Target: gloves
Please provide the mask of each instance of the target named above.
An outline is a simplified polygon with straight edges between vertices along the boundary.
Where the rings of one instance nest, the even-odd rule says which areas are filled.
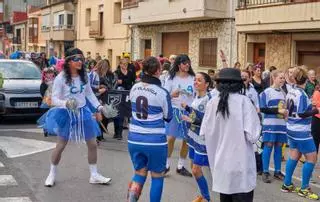
[[[72,98],[68,100],[67,99],[66,105],[67,109],[73,112],[76,112],[78,107],[78,103],[77,103],[76,99]]]
[[[108,118],[112,118],[117,117],[119,113],[117,109],[115,108],[114,107],[112,104],[106,104],[104,105],[99,107],[98,110],[98,111],[102,112],[105,117]]]

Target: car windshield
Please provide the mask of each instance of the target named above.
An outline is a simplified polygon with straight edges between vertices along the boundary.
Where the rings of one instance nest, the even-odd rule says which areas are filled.
[[[0,74],[1,72],[3,78],[6,79],[41,79],[41,73],[38,67],[32,63],[22,62],[0,62]]]

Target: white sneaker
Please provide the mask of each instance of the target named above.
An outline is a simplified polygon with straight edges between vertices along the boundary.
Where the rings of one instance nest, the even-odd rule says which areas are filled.
[[[45,186],[47,187],[51,187],[54,186],[55,182],[55,175],[51,174],[49,174],[45,182]]]
[[[99,174],[94,174],[96,175],[91,175],[89,182],[91,184],[101,184],[106,185],[110,184],[112,180],[111,178],[107,178]]]

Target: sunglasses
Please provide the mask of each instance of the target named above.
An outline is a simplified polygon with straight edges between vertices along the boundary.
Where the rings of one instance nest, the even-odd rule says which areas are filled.
[[[74,62],[81,62],[79,61],[84,62],[84,58],[79,56],[74,56],[71,60]]]
[[[181,64],[185,65],[189,65],[190,67],[191,63],[189,62],[184,62]]]

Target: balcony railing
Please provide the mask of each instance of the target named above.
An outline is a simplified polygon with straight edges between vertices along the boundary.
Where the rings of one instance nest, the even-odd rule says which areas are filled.
[[[283,4],[300,3],[320,2],[320,0],[238,0],[238,8],[244,8],[254,6],[272,5]]]
[[[53,31],[68,30],[74,30],[74,25],[55,25],[57,26],[53,26]]]
[[[123,0],[123,8],[129,8],[138,6],[138,5],[141,0]]]
[[[102,31],[100,29],[100,21],[96,20],[98,21],[92,21],[90,22],[89,37],[91,38],[100,39],[104,39],[104,37]]]
[[[42,26],[41,29],[42,32],[49,32],[51,28],[48,26]]]
[[[21,44],[21,37],[13,37],[13,44]]]

